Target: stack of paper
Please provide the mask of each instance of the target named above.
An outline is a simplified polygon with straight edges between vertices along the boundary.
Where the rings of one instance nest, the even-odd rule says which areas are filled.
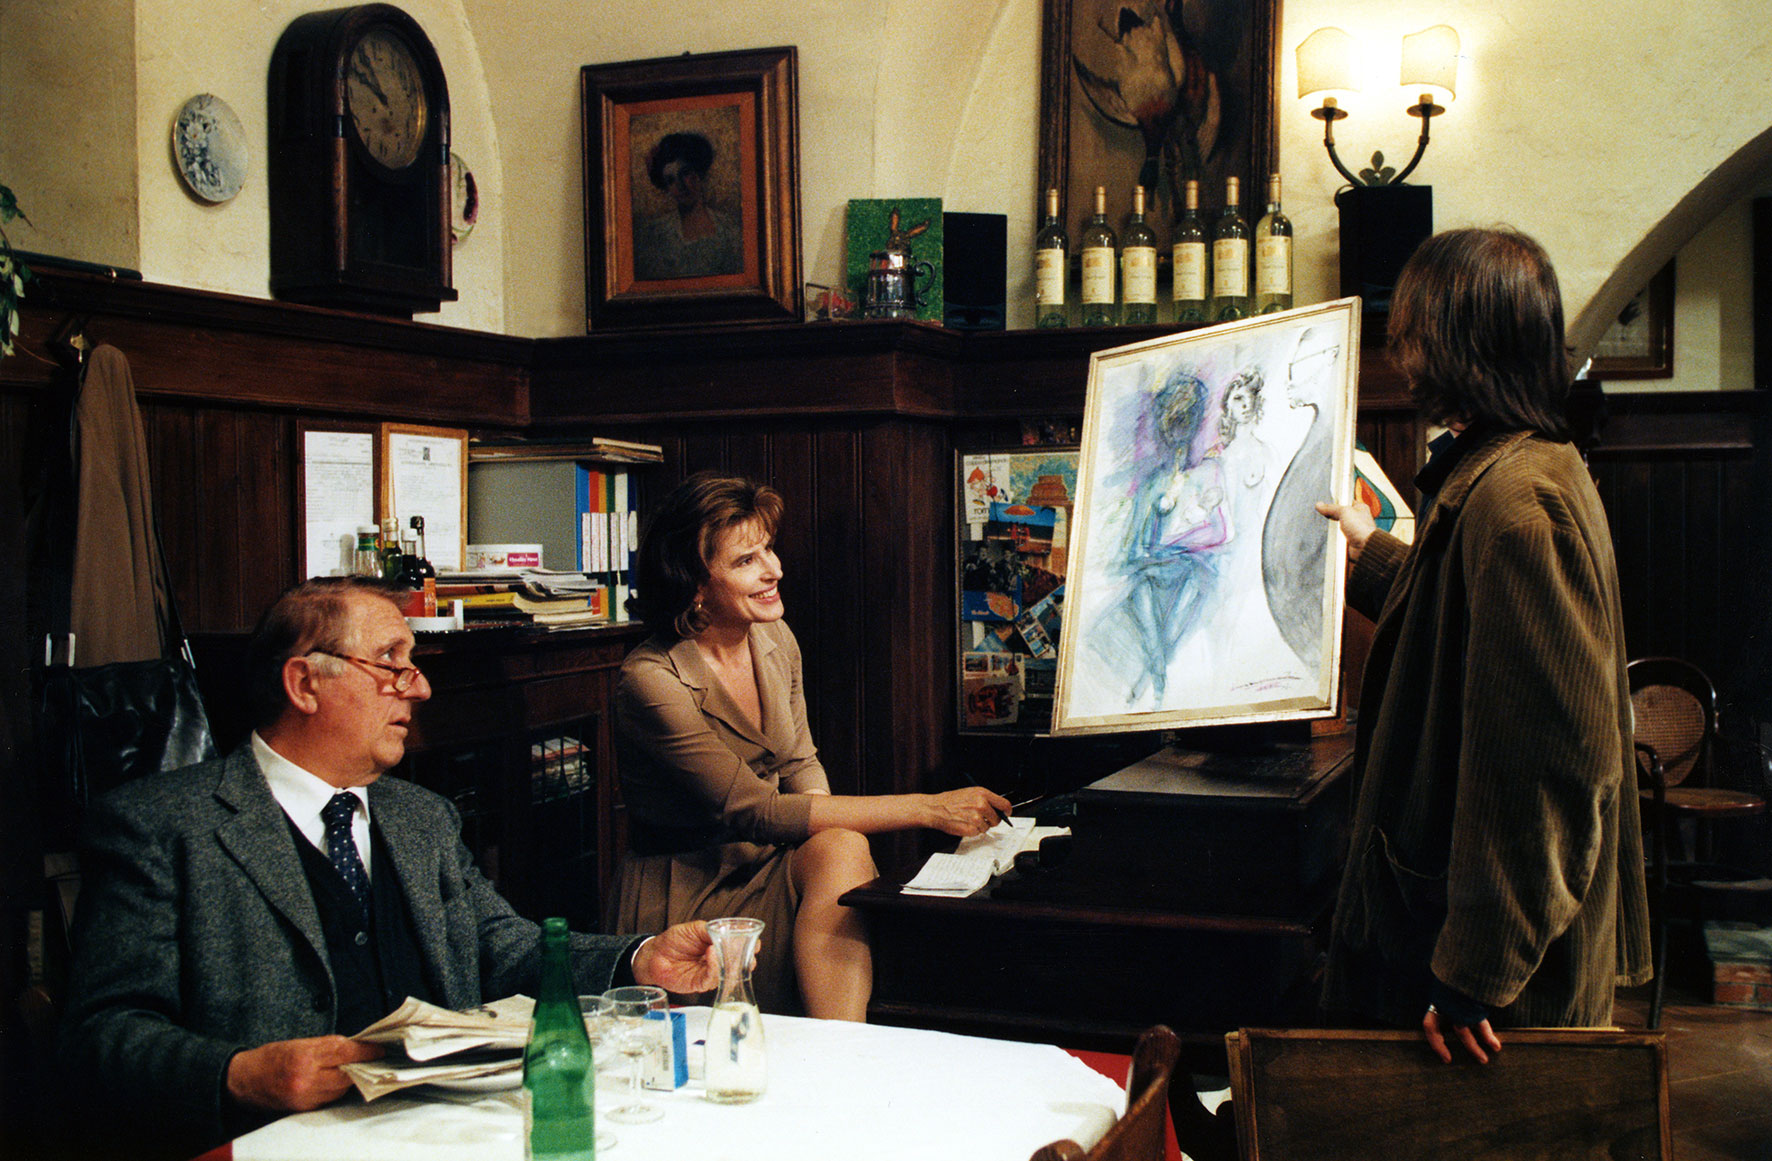
[[[534,1004],[530,997],[515,995],[469,1012],[452,1012],[409,996],[397,1010],[358,1033],[353,1039],[390,1046],[390,1055],[378,1060],[341,1066],[366,1101],[415,1085],[489,1078],[507,1074],[515,1081],[521,1077],[521,1050],[526,1042]]]
[[[1013,867],[1016,855],[1024,850],[1036,850],[1044,838],[1071,833],[1067,827],[1036,826],[1032,817],[1016,817],[1003,820],[983,834],[962,839],[954,853],[934,853],[915,877],[902,888],[905,893],[958,896],[969,895],[984,887],[992,877],[1005,873]]]

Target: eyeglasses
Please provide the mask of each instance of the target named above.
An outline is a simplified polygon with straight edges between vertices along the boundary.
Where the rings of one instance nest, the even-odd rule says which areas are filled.
[[[411,665],[403,666],[380,662],[357,656],[344,654],[322,649],[316,649],[309,652],[360,664],[382,670],[393,675],[392,682],[394,693],[406,693],[421,676],[419,668]]]

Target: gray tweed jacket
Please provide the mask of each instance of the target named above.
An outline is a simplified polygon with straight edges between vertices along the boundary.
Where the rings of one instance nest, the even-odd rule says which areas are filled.
[[[59,1051],[71,1091],[90,1093],[107,1118],[134,1125],[136,1133],[161,1124],[189,1155],[238,1133],[247,1123],[225,1098],[225,1073],[231,1055],[245,1047],[335,1032],[335,991],[317,912],[289,826],[247,744],[220,760],[138,780],[93,805],[81,857],[84,883],[75,918],[70,986]],[[440,1004],[457,1009],[518,992],[534,993],[539,963],[539,927],[516,914],[478,871],[460,838],[461,818],[449,801],[403,780],[383,776],[369,788],[370,812],[408,899],[428,982]],[[575,975],[583,992],[604,991],[627,949],[640,937],[575,936]]]

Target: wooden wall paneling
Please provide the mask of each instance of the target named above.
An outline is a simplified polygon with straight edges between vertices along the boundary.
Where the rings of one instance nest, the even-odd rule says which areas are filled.
[[[173,594],[186,632],[205,631],[210,621],[203,599],[203,556],[198,537],[205,526],[206,499],[194,451],[197,413],[193,407],[174,403],[146,403],[141,406],[148,443],[155,506]]]
[[[945,426],[892,420],[862,431],[863,556],[860,580],[864,595],[866,688],[863,747],[867,793],[951,789],[935,782],[935,775],[950,776],[950,741],[953,736],[952,656],[953,632],[950,615],[955,567],[950,509],[951,448]],[[894,836],[884,861],[896,870],[915,860],[926,836],[909,833]]]
[[[816,547],[815,573],[805,578],[816,595],[809,619],[788,610],[807,657],[807,695],[815,736],[835,793],[862,793],[862,728],[867,675],[876,671],[866,652],[865,630],[871,614],[865,603],[860,576],[868,514],[863,507],[863,473],[858,432],[847,426],[826,425],[811,433],[810,444],[814,467],[807,482],[815,524],[810,535]]]

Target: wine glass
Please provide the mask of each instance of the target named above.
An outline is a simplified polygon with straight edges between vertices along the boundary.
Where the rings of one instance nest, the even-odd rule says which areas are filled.
[[[585,1023],[587,1035],[593,1049],[593,1056],[600,1068],[605,1065],[604,1040],[609,1028],[613,1023],[612,1004],[606,996],[594,994],[578,996],[580,1009]]]
[[[668,996],[662,988],[647,986],[631,986],[612,989],[604,995],[610,1003],[612,1022],[604,1037],[606,1043],[612,1043],[622,1055],[629,1059],[629,1080],[627,1101],[608,1112],[609,1119],[618,1123],[631,1124],[649,1123],[662,1117],[663,1109],[645,1101],[642,1095],[643,1058],[655,1051],[659,1038],[668,1024],[648,1017],[653,1012],[668,1013]]]

